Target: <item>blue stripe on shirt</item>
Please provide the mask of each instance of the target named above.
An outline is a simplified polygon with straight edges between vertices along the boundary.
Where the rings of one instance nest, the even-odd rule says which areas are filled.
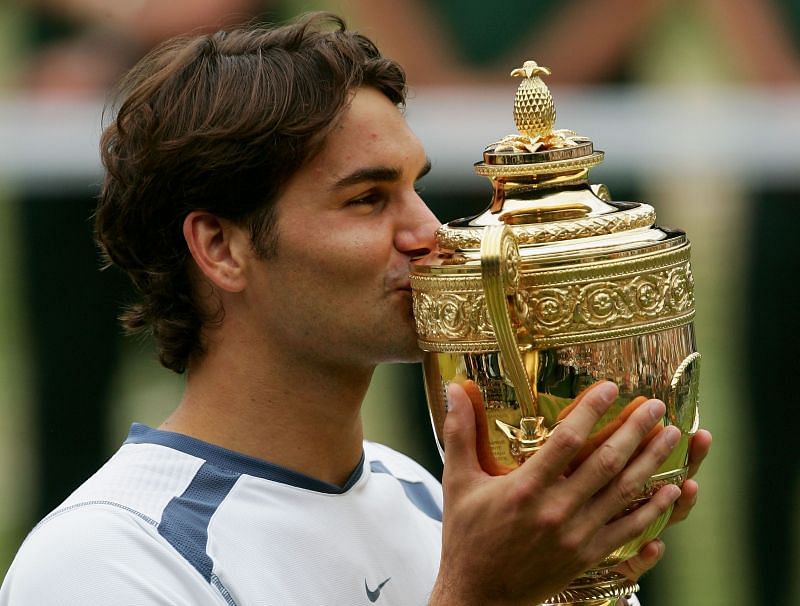
[[[211,518],[239,478],[240,474],[223,470],[204,462],[184,492],[170,501],[163,512],[158,531],[209,583],[212,577],[213,562],[207,551],[208,529]]]
[[[387,474],[395,478],[401,485],[408,499],[421,511],[429,517],[440,522],[442,521],[442,511],[423,482],[413,482],[396,477],[389,471],[381,461],[370,461],[370,468],[373,473],[382,473]]]

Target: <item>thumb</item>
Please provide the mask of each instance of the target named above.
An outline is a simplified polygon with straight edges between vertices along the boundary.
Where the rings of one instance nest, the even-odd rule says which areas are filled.
[[[444,462],[444,478],[451,477],[461,473],[479,472],[481,470],[478,460],[476,449],[476,430],[474,410],[470,399],[462,386],[451,382],[447,387],[447,399],[448,409],[443,428]]]

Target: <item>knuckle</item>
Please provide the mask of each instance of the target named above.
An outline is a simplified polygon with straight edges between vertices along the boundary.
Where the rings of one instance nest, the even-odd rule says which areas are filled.
[[[524,505],[530,500],[530,492],[525,482],[517,481],[512,487],[508,489],[508,493],[509,503],[511,507],[518,508],[524,507]]]
[[[507,505],[510,513],[524,512],[522,513],[529,515],[531,504],[536,502],[537,495],[540,493],[538,484],[523,476],[518,475],[513,483],[506,488],[507,500]]]
[[[598,561],[606,554],[600,552],[592,546],[587,545],[587,540],[583,537],[579,537],[580,539],[579,543],[575,546],[574,557],[581,571],[585,571],[597,565]]]
[[[638,516],[627,516],[630,518],[627,526],[626,531],[623,535],[621,545],[635,539],[641,535],[652,521],[651,516],[644,517],[640,515]]]
[[[453,415],[448,414],[443,425],[442,432],[442,438],[445,443],[451,443],[457,439],[460,433],[460,429],[456,421],[452,418]]]
[[[560,542],[560,546],[563,552],[574,555],[572,556],[583,564],[582,559],[585,557],[584,553],[586,544],[585,538],[575,533],[567,533],[562,536]]]
[[[623,469],[627,461],[626,457],[613,445],[605,442],[596,453],[598,466],[602,474],[608,477],[613,477],[619,474]]]
[[[607,411],[608,405],[603,399],[595,397],[585,397],[583,404],[589,408],[592,412],[592,414],[599,418]]]
[[[549,530],[561,529],[565,526],[567,519],[566,508],[553,505],[543,509],[539,514],[538,524],[542,529]]]
[[[642,437],[646,436],[653,428],[656,424],[657,421],[652,418],[649,414],[641,414],[636,416],[635,423],[636,430],[638,434]]]
[[[626,530],[624,538],[624,543],[632,540],[639,536],[652,524],[663,515],[670,511],[671,505],[669,502],[665,503],[658,502],[658,499],[652,498],[646,505],[637,508],[632,512],[625,516],[625,526]]]
[[[558,451],[564,453],[573,453],[578,451],[583,446],[584,438],[570,425],[565,424],[560,426],[553,433],[549,440]]]
[[[631,478],[622,477],[615,483],[615,493],[620,505],[625,506],[641,495],[642,491],[642,484]]]

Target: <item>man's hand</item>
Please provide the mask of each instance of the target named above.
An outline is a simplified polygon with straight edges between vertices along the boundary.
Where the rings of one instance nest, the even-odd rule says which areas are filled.
[[[711,433],[705,430],[700,430],[690,438],[689,451],[689,461],[687,478],[681,488],[681,495],[675,503],[668,524],[669,525],[685,520],[697,501],[699,486],[693,478],[710,450],[712,439]],[[663,556],[665,551],[665,545],[661,540],[656,539],[645,544],[637,555],[618,566],[616,570],[634,581],[657,564]]]
[[[680,489],[672,484],[661,488],[646,504],[624,516],[618,517],[677,444],[681,432],[671,425],[647,442],[647,437],[665,414],[664,404],[654,399],[641,404],[577,466],[572,461],[585,448],[593,426],[617,398],[617,387],[607,381],[592,387],[553,433],[541,450],[518,468],[504,475],[488,475],[481,466],[476,449],[476,423],[471,400],[459,385],[448,386],[449,409],[443,432],[445,455],[443,484],[445,497],[442,560],[430,604],[528,605],[541,602],[564,588],[572,580],[616,548],[639,535],[680,497]]]

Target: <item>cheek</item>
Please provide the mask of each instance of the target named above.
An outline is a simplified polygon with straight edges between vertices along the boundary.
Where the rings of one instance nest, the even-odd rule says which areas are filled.
[[[355,252],[350,248],[345,255],[342,250],[328,249],[320,251],[307,250],[299,253],[291,262],[283,264],[280,272],[272,275],[271,285],[280,291],[281,305],[307,312],[308,308],[321,307],[320,313],[343,315],[350,314],[352,309],[359,307],[362,301],[374,301],[376,293],[382,288],[383,280],[367,253]]]
[[[380,230],[376,229],[371,232],[350,230],[339,237],[327,239],[323,246],[314,245],[313,249],[302,253],[308,266],[314,268],[322,274],[337,275],[350,280],[361,281],[367,281],[385,272],[392,248],[391,239],[383,236]]]
[[[320,296],[335,300],[342,304],[350,300],[350,304],[357,306],[359,299],[372,299],[376,293],[381,293],[387,279],[394,270],[393,263],[402,264],[393,255],[394,247],[390,227],[382,217],[348,217],[339,211],[338,215],[322,213],[313,229],[298,223],[286,225],[281,229],[275,266],[279,266],[278,275],[273,274],[276,283],[304,296]]]

